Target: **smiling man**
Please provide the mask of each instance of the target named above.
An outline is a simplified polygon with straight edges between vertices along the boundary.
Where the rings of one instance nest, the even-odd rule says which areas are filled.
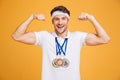
[[[29,17],[25,22],[20,25],[12,35],[14,39],[20,42],[27,43],[25,44],[37,45],[41,47],[42,49],[42,71],[42,80],[80,80],[80,59],[80,55],[81,47],[84,45],[93,46],[108,43],[110,39],[106,32],[105,31],[93,16],[87,13],[81,13],[81,14],[78,18],[78,20],[89,20],[93,25],[96,31],[96,34],[78,31],[74,32],[70,32],[68,29],[68,24],[70,17],[70,13],[68,9],[66,7],[62,6],[57,6],[51,10],[51,13],[52,23],[54,27],[54,32],[52,33],[47,32],[49,31],[31,32],[26,32],[27,29],[30,23],[35,19],[42,21],[46,20],[45,19],[45,16],[42,14],[34,14]]]

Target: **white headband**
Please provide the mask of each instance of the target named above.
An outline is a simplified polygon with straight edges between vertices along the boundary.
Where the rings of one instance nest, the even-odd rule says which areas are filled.
[[[53,11],[52,17],[51,15],[52,19],[57,15],[62,15],[60,14],[65,15],[69,20],[70,16],[67,14],[69,13],[65,13],[61,11],[55,11],[54,13]]]

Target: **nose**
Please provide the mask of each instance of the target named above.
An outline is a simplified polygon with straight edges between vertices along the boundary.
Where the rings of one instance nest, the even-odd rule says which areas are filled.
[[[60,18],[58,22],[59,25],[62,24],[62,20]]]

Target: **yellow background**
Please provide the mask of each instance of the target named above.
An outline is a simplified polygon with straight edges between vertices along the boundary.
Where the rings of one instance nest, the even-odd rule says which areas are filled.
[[[63,5],[70,9],[71,13],[71,19],[69,25],[69,30],[72,31],[81,30],[79,31],[95,32],[93,27],[89,21],[78,21],[77,18],[81,12],[87,12],[94,15],[96,18],[111,37],[111,40],[109,44],[97,46],[87,46],[83,47],[81,54],[81,74],[82,80],[120,80],[120,47],[119,49],[120,43],[120,13],[120,0],[0,0],[0,80],[41,80],[41,63],[42,57],[41,50],[38,46],[28,45],[14,41],[11,37],[11,35],[20,24],[28,18],[31,14],[36,13],[41,13],[45,14],[46,18],[46,22],[45,20],[44,22],[35,20],[30,24],[28,31],[32,31],[47,30],[51,32],[53,31],[53,25],[51,24],[50,11],[52,8],[58,5]]]

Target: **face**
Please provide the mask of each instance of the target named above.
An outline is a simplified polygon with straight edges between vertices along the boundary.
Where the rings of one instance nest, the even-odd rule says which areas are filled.
[[[55,31],[57,34],[61,34],[67,31],[67,27],[69,19],[64,15],[57,15],[53,18],[52,22],[54,26]]]

